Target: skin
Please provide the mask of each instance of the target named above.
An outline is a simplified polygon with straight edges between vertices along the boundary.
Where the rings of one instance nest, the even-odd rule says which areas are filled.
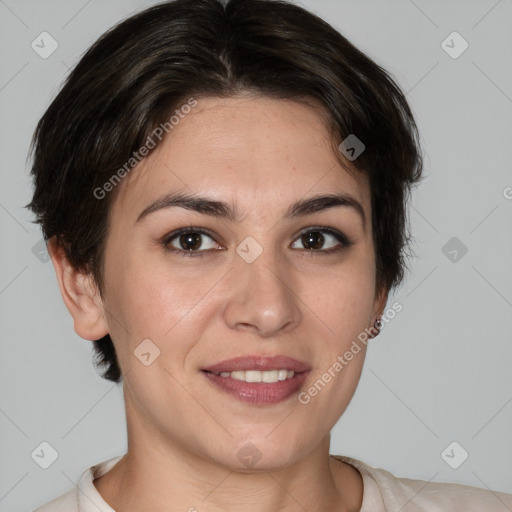
[[[128,453],[110,472],[93,482],[103,498],[118,512],[141,510],[214,511],[359,511],[363,492],[361,475],[355,468],[329,457],[330,431],[353,398],[365,357],[365,347],[307,406],[300,403],[295,395],[280,403],[261,406],[242,402],[211,385],[200,369],[238,355],[288,355],[312,366],[303,390],[309,388],[383,311],[388,296],[375,288],[375,260],[372,240],[370,190],[364,175],[348,172],[335,157],[319,108],[295,102],[246,95],[228,99],[198,98],[198,104],[136,169],[124,178],[112,207],[105,256],[103,300],[90,276],[74,270],[58,247],[51,243],[50,252],[65,303],[73,316],[76,333],[90,341],[111,333],[122,371],[128,430]],[[193,193],[236,206],[241,214],[237,222],[178,207],[158,209],[137,222],[140,213],[163,194],[175,192]],[[292,219],[283,219],[284,211],[297,200],[333,193],[349,194],[362,205],[367,223],[353,207],[337,206]],[[184,256],[165,249],[161,239],[176,229],[193,226],[210,230],[214,237],[203,236],[202,256]],[[323,251],[340,244],[323,231],[325,241],[309,251],[300,237],[302,229],[324,225],[345,234],[354,244],[332,254]],[[137,346],[148,337],[160,349],[160,355],[147,367],[133,354]],[[235,250],[248,235],[254,238],[264,250],[252,263],[247,263]],[[249,442],[256,446],[262,458],[250,469],[237,456],[239,449]],[[176,237],[171,245],[186,252]]]

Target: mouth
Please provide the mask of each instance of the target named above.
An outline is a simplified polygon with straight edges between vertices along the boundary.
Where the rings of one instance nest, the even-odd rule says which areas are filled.
[[[247,356],[228,360],[202,369],[202,374],[218,389],[241,401],[257,405],[269,405],[281,402],[298,393],[311,369],[307,364],[286,356],[276,356],[272,357],[260,356]]]

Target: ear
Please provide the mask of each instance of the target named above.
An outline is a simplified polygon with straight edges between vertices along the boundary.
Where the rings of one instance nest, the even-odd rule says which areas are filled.
[[[74,321],[74,330],[80,337],[92,341],[97,340],[109,333],[103,303],[97,287],[91,274],[76,270],[69,262],[62,247],[53,238],[48,241],[48,251],[54,266],[59,286],[63,300]]]
[[[374,325],[374,323],[378,318],[382,316],[387,303],[388,297],[388,290],[383,287],[380,291],[377,292],[375,297],[373,317],[371,325]]]

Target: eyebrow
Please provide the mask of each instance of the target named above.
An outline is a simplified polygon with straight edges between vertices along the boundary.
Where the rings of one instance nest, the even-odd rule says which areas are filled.
[[[184,193],[175,193],[171,194],[166,194],[160,197],[144,209],[139,215],[136,221],[138,223],[151,214],[162,209],[176,207],[178,207],[234,222],[239,222],[242,216],[237,208],[226,203],[201,196]],[[359,201],[349,194],[328,194],[326,195],[319,195],[297,201],[288,208],[284,214],[283,219],[292,219],[304,216],[336,207],[347,207],[352,209],[359,214],[362,220],[363,228],[366,229],[366,218],[364,209]]]

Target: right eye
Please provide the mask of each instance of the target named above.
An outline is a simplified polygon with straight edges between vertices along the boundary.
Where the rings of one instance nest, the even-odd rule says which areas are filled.
[[[202,228],[183,228],[165,236],[162,242],[165,249],[179,254],[183,256],[203,256],[202,253],[213,250],[219,250],[219,246],[214,240],[212,236]]]

